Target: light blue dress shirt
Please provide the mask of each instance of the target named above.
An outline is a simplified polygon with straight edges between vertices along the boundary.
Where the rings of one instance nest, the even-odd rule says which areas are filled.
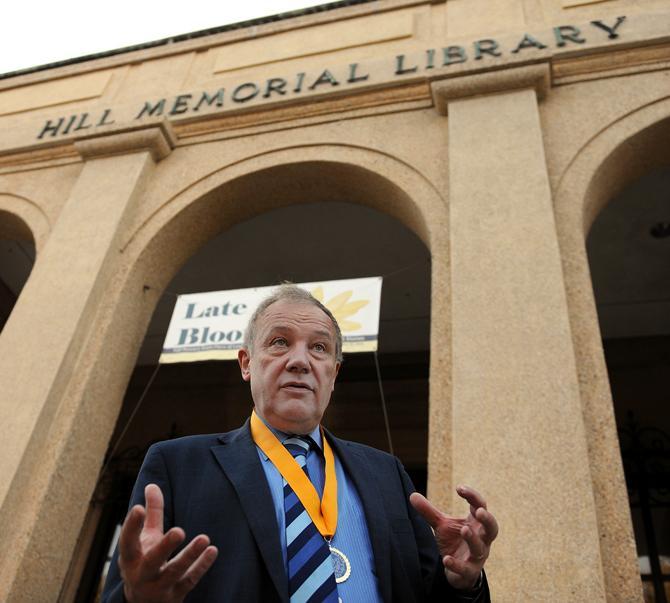
[[[374,565],[374,559],[362,503],[355,487],[347,477],[339,460],[335,455],[335,464],[338,492],[338,520],[336,533],[330,544],[344,553],[351,563],[351,575],[347,580],[337,585],[339,597],[343,603],[360,602],[381,603]],[[285,567],[287,568],[284,500],[282,476],[262,450],[257,446],[258,453],[270,488],[274,505]],[[307,467],[310,478],[321,498],[325,477],[325,467],[323,456],[316,451],[311,451],[307,459]],[[322,448],[321,430],[317,427],[310,435],[320,448]],[[268,426],[282,443],[289,435],[274,429]]]

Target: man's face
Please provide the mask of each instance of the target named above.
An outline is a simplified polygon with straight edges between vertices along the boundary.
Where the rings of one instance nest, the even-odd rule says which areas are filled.
[[[336,339],[335,330],[329,317],[314,304],[284,300],[272,303],[258,319],[255,339],[252,343],[253,352],[243,349],[239,351],[238,357],[243,379],[250,382],[252,396],[257,414],[275,428],[288,433],[305,434],[310,432],[319,424],[328,405],[340,364],[336,359]]]

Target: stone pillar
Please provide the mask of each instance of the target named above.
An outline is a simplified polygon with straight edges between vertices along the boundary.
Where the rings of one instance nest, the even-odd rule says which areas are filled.
[[[545,160],[538,102],[549,86],[548,65],[535,65],[433,83],[436,106],[441,113],[448,114],[452,330],[453,484],[466,483],[482,489],[502,528],[488,565],[495,601],[597,602],[606,598],[587,445],[548,175]],[[460,512],[465,508],[454,496],[453,507]]]
[[[48,468],[58,473],[58,455],[87,458],[85,426],[76,438],[69,433],[52,433],[68,423],[61,417],[77,406],[66,401],[68,390],[76,389],[77,369],[89,361],[82,352],[96,325],[96,316],[118,268],[120,239],[154,164],[169,153],[172,147],[171,134],[164,123],[144,128],[89,136],[74,143],[85,162],[79,177],[38,259],[0,338],[0,443],[0,535],[0,601],[56,601],[75,541],[94,486],[100,461],[85,474],[50,475]],[[58,481],[84,482],[84,500],[65,499],[53,492]],[[75,439],[75,448],[67,450],[52,443]]]

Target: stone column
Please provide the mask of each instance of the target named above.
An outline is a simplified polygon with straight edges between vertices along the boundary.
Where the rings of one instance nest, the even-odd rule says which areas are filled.
[[[79,177],[38,259],[0,338],[0,443],[0,535],[0,601],[56,601],[72,548],[94,486],[100,459],[93,460],[87,474],[52,475],[60,466],[58,455],[68,455],[72,458],[87,458],[85,425],[73,439],[69,433],[52,433],[72,423],[62,420],[65,413],[76,412],[76,403],[66,402],[69,390],[76,389],[77,369],[90,360],[81,352],[96,327],[96,316],[118,268],[120,240],[126,224],[140,198],[142,186],[152,171],[154,162],[166,156],[172,148],[171,134],[164,123],[143,128],[89,136],[74,143],[85,162]],[[53,492],[60,479],[61,492],[63,481],[84,482],[87,493],[83,500],[66,499]],[[75,449],[65,450],[53,442],[76,441]]]
[[[453,484],[466,483],[482,490],[502,527],[488,567],[496,601],[597,602],[606,598],[589,461],[566,298],[537,101],[548,90],[549,74],[548,65],[535,65],[432,83],[437,110],[448,115],[450,236],[452,325]],[[453,507],[460,512],[466,508],[454,494]]]

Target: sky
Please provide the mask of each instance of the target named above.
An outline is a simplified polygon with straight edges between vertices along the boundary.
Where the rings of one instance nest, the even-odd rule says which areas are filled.
[[[220,0],[216,2],[205,2],[197,0],[183,0],[179,2],[152,2],[148,0],[120,0],[101,2],[77,0],[60,0],[48,2],[29,0],[15,0],[3,10],[3,17],[0,21],[0,74],[156,40],[173,36],[326,3],[331,0]]]

